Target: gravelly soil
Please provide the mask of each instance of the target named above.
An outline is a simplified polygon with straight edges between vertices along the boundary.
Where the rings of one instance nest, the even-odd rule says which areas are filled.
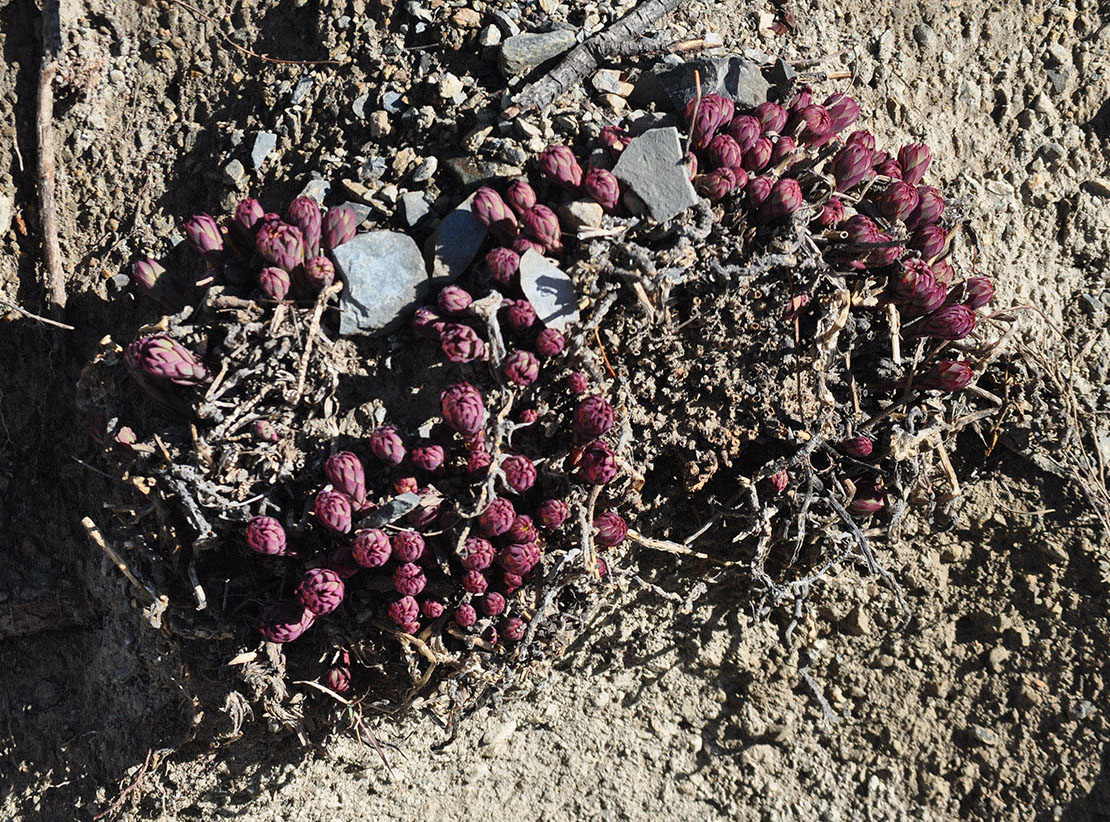
[[[175,8],[73,0],[62,11],[72,33],[57,105],[62,246],[70,267],[72,333],[63,335],[10,315],[0,335],[6,371],[0,381],[0,545],[0,611],[61,594],[80,604],[65,627],[0,642],[0,816],[19,819],[89,818],[131,784],[150,749],[153,767],[121,806],[128,819],[207,819],[226,812],[248,819],[446,818],[497,814],[505,818],[964,819],[1110,818],[1110,724],[1106,712],[1110,555],[1076,489],[1000,447],[982,464],[958,466],[968,484],[953,528],[939,533],[912,526],[886,560],[904,586],[913,616],[903,631],[888,591],[849,570],[812,594],[813,608],[785,643],[789,614],[752,615],[709,570],[655,555],[642,558],[662,587],[683,593],[700,577],[711,584],[689,614],[648,592],[629,589],[535,691],[464,723],[454,742],[422,714],[374,723],[393,773],[349,736],[312,733],[307,746],[254,727],[237,743],[211,749],[207,736],[190,743],[198,684],[178,668],[173,649],[137,618],[125,580],[88,546],[77,520],[90,509],[85,423],[74,424],[73,384],[100,335],[136,327],[151,311],[110,282],[132,254],[171,234],[175,219],[263,188],[282,201],[298,192],[313,171],[378,192],[392,184],[413,189],[409,175],[423,157],[441,158],[427,198],[442,209],[459,189],[445,167],[497,97],[502,78],[477,46],[462,2],[434,7],[423,34],[404,10],[387,3],[284,2],[203,6],[254,50],[297,60],[349,55],[345,68],[264,66],[215,37],[215,27]],[[672,23],[676,39],[719,29],[726,43],[804,58],[838,52],[871,127],[890,144],[921,138],[935,147],[935,176],[962,200],[979,239],[979,269],[997,278],[1003,301],[1038,306],[1022,323],[1024,339],[1059,360],[1075,359],[1075,391],[1092,408],[1109,400],[1110,184],[1105,181],[1110,130],[1110,30],[1095,5],[877,4],[862,13],[826,1],[791,4],[796,30],[768,38],[758,32],[760,9],[730,1],[687,4]],[[4,299],[39,306],[32,121],[37,52],[31,6],[0,2],[0,109],[7,113],[0,151],[0,194],[13,194],[17,220],[1,239]],[[390,117],[391,135],[377,131],[378,89],[412,90],[411,114]],[[279,133],[278,152],[258,171],[249,162],[254,135],[265,128]],[[444,69],[463,79],[470,99],[454,110],[436,97]],[[546,4],[553,18],[591,24],[587,6]],[[482,146],[488,159],[512,165],[514,145]],[[232,158],[247,167],[240,187],[226,183],[223,170]],[[288,101],[300,79],[315,79],[297,111]],[[548,16],[538,5],[523,4],[528,28]],[[837,717],[828,722],[806,675]],[[490,9],[471,2],[483,26]],[[391,207],[371,217],[391,225]]]

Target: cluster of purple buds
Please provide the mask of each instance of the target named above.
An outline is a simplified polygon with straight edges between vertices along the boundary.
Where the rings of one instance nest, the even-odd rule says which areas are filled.
[[[124,359],[129,370],[139,378],[145,377],[158,379],[182,386],[196,386],[207,382],[210,377],[208,369],[198,360],[194,354],[163,332],[143,337],[129,345],[125,352]]]

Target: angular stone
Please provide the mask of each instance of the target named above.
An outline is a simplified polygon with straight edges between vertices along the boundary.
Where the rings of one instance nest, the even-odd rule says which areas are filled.
[[[683,151],[679,132],[674,128],[662,128],[648,131],[632,140],[622,153],[612,173],[639,198],[648,214],[659,222],[665,222],[697,203],[697,196],[683,161]]]
[[[642,75],[633,95],[633,101],[642,105],[652,102],[680,110],[697,94],[698,85],[695,79],[695,73],[700,76],[702,95],[717,93],[734,100],[738,109],[749,108],[766,101],[771,85],[763,75],[759,65],[741,56],[733,55],[716,59],[704,58],[689,61],[677,66],[660,65]]]
[[[519,166],[491,161],[476,160],[468,156],[446,159],[445,166],[463,187],[469,187],[476,184],[483,183],[498,179],[512,179],[523,175],[523,169]]]
[[[259,169],[276,146],[277,142],[277,135],[271,132],[261,132],[256,135],[251,152],[251,157],[252,163],[255,169]]]
[[[427,281],[427,272],[423,258],[416,243],[407,235],[389,231],[376,231],[358,235],[333,251],[337,272],[346,285],[340,296],[340,335],[376,333],[391,328],[399,321],[401,312],[421,296],[422,287]]]
[[[523,293],[532,305],[539,320],[546,326],[562,332],[569,326],[579,321],[578,296],[572,281],[553,261],[533,250],[528,250],[521,258],[519,269],[520,282]]]
[[[6,234],[11,226],[14,210],[14,197],[9,194],[0,195],[0,237]]]
[[[576,44],[575,32],[564,30],[556,30],[551,32],[519,34],[508,38],[501,44],[499,56],[499,67],[508,77],[524,73],[564,53]]]
[[[407,192],[401,196],[401,206],[402,216],[406,224],[410,227],[415,226],[423,217],[427,215],[430,209],[428,204],[423,194],[419,192]]]
[[[304,186],[298,196],[309,197],[315,200],[318,204],[322,204],[325,198],[330,191],[331,185],[327,180],[316,178],[308,181]]]
[[[244,182],[246,178],[246,172],[241,161],[237,159],[233,159],[224,167],[222,175],[224,181],[227,185],[238,186]]]
[[[560,207],[559,212],[560,221],[572,231],[577,232],[583,228],[600,226],[604,215],[604,211],[601,205],[591,200],[580,200],[567,203]]]
[[[445,278],[445,282],[453,282],[465,271],[479,251],[487,235],[487,228],[473,214],[470,208],[474,194],[443,218],[428,242],[426,250],[431,261],[432,276],[436,278]]]

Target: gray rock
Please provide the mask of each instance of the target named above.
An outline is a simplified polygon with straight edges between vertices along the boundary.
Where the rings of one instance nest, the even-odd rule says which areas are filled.
[[[369,100],[369,94],[363,94],[355,99],[352,103],[352,110],[356,117],[360,119],[365,119],[365,108],[366,104]]]
[[[402,93],[394,91],[385,91],[382,96],[382,106],[387,112],[396,114],[402,110]]]
[[[277,135],[271,132],[261,132],[256,135],[251,151],[251,158],[254,169],[259,169],[276,146],[277,142]]]
[[[564,333],[569,325],[579,322],[578,296],[573,283],[568,276],[557,267],[553,261],[530,249],[521,258],[519,269],[520,283],[523,292],[534,308],[538,319],[547,326]]]
[[[326,180],[317,178],[309,180],[304,186],[298,196],[301,197],[310,197],[318,203],[322,204],[324,200],[330,191],[331,187],[330,183]]]
[[[499,67],[508,77],[522,74],[564,53],[576,44],[575,32],[564,30],[556,30],[551,32],[518,34],[507,39],[501,44],[499,56]]]
[[[998,744],[1000,740],[998,734],[993,730],[977,725],[972,725],[968,730],[970,740],[978,745],[991,746]]]
[[[237,187],[246,180],[246,171],[241,161],[237,159],[232,159],[223,169],[223,179],[226,184]]]
[[[785,86],[792,82],[797,76],[797,72],[792,65],[781,58],[777,58],[767,72],[767,79],[772,85],[779,86]]]
[[[352,210],[356,217],[356,225],[359,225],[368,218],[372,210],[371,206],[362,202],[348,201],[343,204]]]
[[[486,47],[493,47],[499,45],[502,39],[502,33],[495,25],[491,24],[485,27],[481,32],[479,36],[479,45]]]
[[[936,46],[938,38],[936,34],[932,28],[923,22],[915,25],[913,29],[913,36],[916,42],[924,49],[929,50]]]
[[[462,274],[474,259],[487,235],[487,228],[475,217],[470,208],[474,195],[470,196],[442,220],[428,241],[427,252],[431,262],[432,277],[445,278],[445,282],[452,282]]]
[[[500,9],[494,9],[489,12],[495,24],[506,37],[511,37],[520,34],[520,27],[506,12]]]
[[[743,57],[734,55],[716,59],[702,58],[674,66],[660,65],[642,75],[633,92],[632,99],[638,106],[653,103],[681,110],[697,93],[695,74],[700,75],[702,95],[717,93],[734,100],[738,108],[749,108],[766,101],[771,85],[763,75],[759,65]]]
[[[491,161],[476,160],[468,155],[445,160],[445,166],[457,180],[461,186],[466,187],[496,179],[520,177],[523,173],[523,169],[519,166]]]
[[[340,335],[376,333],[388,329],[399,322],[401,312],[421,296],[422,287],[427,281],[427,272],[423,258],[416,243],[407,235],[389,231],[376,231],[358,235],[333,251],[337,272],[346,285],[340,296]]]
[[[418,493],[408,492],[393,498],[377,508],[358,523],[361,528],[376,528],[392,523],[416,508],[421,503],[421,497]]]
[[[433,156],[424,159],[414,171],[412,177],[413,183],[420,183],[427,182],[435,173],[438,167],[438,159]]]
[[[0,195],[0,239],[7,233],[10,228],[12,221],[14,209],[14,197],[10,194]]]
[[[296,85],[291,95],[290,101],[292,105],[298,105],[304,100],[312,86],[314,81],[312,77],[304,77]]]
[[[423,194],[419,192],[407,192],[401,196],[401,206],[402,216],[406,224],[410,227],[415,226],[422,218],[428,214],[430,208]]]
[[[663,128],[649,131],[633,139],[621,154],[612,173],[633,192],[653,219],[663,223],[697,203],[697,196],[684,166],[682,144],[676,128]]]
[[[577,200],[565,204],[559,208],[559,215],[563,223],[572,231],[577,231],[583,228],[600,226],[604,215],[604,211],[601,205],[591,200]]]

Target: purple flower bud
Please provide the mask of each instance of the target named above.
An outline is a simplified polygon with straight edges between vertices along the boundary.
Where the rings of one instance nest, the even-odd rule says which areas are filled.
[[[974,310],[989,304],[995,295],[995,289],[991,280],[985,277],[979,276],[969,278],[961,284],[961,302],[969,308]]]
[[[927,145],[910,143],[901,147],[898,156],[898,161],[902,171],[902,178],[905,182],[915,185],[922,180],[932,160],[932,154]]]
[[[444,605],[438,600],[424,600],[421,604],[421,612],[424,617],[430,619],[438,619],[444,613],[445,609]]]
[[[800,185],[796,179],[790,178],[780,178],[773,186],[770,194],[760,207],[757,213],[757,219],[768,222],[788,216],[798,210],[804,203],[804,199]]]
[[[787,124],[788,114],[784,108],[772,102],[765,102],[758,105],[753,109],[752,115],[759,121],[762,133],[770,133],[781,134]]]
[[[774,182],[770,177],[761,176],[759,177],[751,177],[746,187],[747,199],[747,205],[750,210],[756,210],[764,203],[770,194],[773,187]]]
[[[596,531],[595,541],[599,546],[610,547],[618,545],[627,537],[628,527],[623,517],[613,511],[606,511],[596,517],[593,524]]]
[[[446,325],[442,317],[431,308],[423,307],[415,310],[412,324],[414,332],[420,337],[438,342],[441,334]]]
[[[326,249],[332,250],[349,241],[355,236],[358,223],[358,218],[352,207],[345,205],[329,208],[322,220],[322,234],[323,244]]]
[[[527,515],[518,515],[515,518],[509,530],[505,536],[508,541],[514,543],[526,543],[537,542],[539,538],[539,533],[535,526],[531,517]]]
[[[355,560],[351,548],[347,546],[339,546],[328,556],[328,563],[327,567],[336,572],[344,580],[349,579],[360,571],[361,567]]]
[[[465,363],[484,358],[486,354],[486,347],[484,342],[473,328],[465,325],[454,323],[447,323],[440,331],[440,346],[450,362]]]
[[[936,283],[932,269],[923,260],[911,258],[903,261],[901,269],[891,275],[889,283],[889,289],[892,301],[898,303],[904,303],[923,300],[929,297]]]
[[[902,180],[903,175],[902,169],[897,160],[882,152],[877,152],[872,155],[872,163],[875,173],[880,176],[888,178],[892,180]]]
[[[215,220],[208,214],[202,213],[192,217],[184,223],[184,230],[190,245],[210,262],[215,262],[220,258],[223,247],[223,237]]]
[[[742,166],[743,153],[735,139],[726,134],[718,134],[710,142],[707,148],[707,155],[713,169],[724,168],[730,169]]]
[[[773,474],[768,478],[768,482],[775,493],[780,494],[784,492],[789,486],[789,473],[784,469]]]
[[[467,628],[473,626],[477,620],[477,614],[473,606],[466,604],[462,604],[457,607],[454,612],[454,617],[455,621],[460,627]]]
[[[507,571],[502,571],[502,587],[506,595],[510,595],[522,587],[523,580],[521,575],[512,573]]]
[[[276,267],[266,267],[259,273],[259,285],[263,294],[271,300],[282,301],[287,297],[291,287],[291,283],[289,275],[284,269]]]
[[[289,223],[298,227],[303,237],[305,247],[308,255],[314,255],[318,253],[322,227],[322,216],[319,206],[316,201],[309,197],[297,197],[290,205],[287,211],[287,219]]]
[[[525,408],[520,411],[518,415],[518,422],[524,425],[529,425],[536,422],[539,417],[538,411],[533,408]]]
[[[545,328],[537,335],[535,343],[537,355],[542,359],[551,359],[559,355],[564,350],[566,343],[565,337],[559,331],[549,328]]]
[[[879,210],[887,219],[905,221],[919,204],[919,193],[915,187],[903,181],[894,181],[886,189],[879,198],[878,203]]]
[[[787,107],[789,112],[799,112],[812,105],[814,100],[812,87],[808,85],[802,85],[798,90],[795,95],[791,100]]]
[[[488,581],[481,571],[474,569],[466,571],[463,576],[463,587],[466,592],[475,595],[484,594],[488,587]]]
[[[892,236],[881,232],[875,241],[879,245],[868,250],[863,257],[863,262],[866,268],[878,268],[890,265],[898,259],[904,252],[904,247],[897,244]]]
[[[427,584],[425,575],[419,566],[410,562],[397,565],[392,578],[395,591],[401,595],[414,597],[422,592]]]
[[[441,445],[434,443],[422,443],[413,448],[411,454],[411,460],[414,466],[421,470],[432,472],[436,471],[443,465],[445,458],[445,451]]]
[[[132,275],[141,293],[150,298],[169,306],[176,305],[180,300],[171,276],[166,274],[166,270],[158,261],[145,256],[134,263],[132,269]]]
[[[498,616],[503,612],[506,606],[506,602],[504,596],[497,592],[488,592],[480,601],[480,606],[483,612],[488,616]]]
[[[451,386],[441,394],[441,406],[443,419],[448,426],[465,436],[474,435],[483,428],[486,414],[481,395],[476,388],[467,383],[460,383]]]
[[[552,145],[542,151],[538,158],[539,166],[546,177],[552,182],[562,187],[572,190],[577,189],[582,183],[583,171],[572,151],[567,145]]]
[[[947,340],[959,340],[969,335],[975,327],[976,321],[975,315],[973,310],[964,305],[949,305],[938,309],[931,314],[923,318],[916,326],[914,330],[915,335]]]
[[[526,237],[520,236],[513,240],[511,247],[518,255],[523,256],[527,251],[531,250],[542,255],[545,251],[544,246]]]
[[[262,419],[254,421],[253,430],[256,437],[259,441],[274,443],[279,442],[281,438],[278,428],[268,419]]]
[[[954,272],[950,262],[946,259],[936,260],[932,265],[932,269],[938,283],[948,284],[952,282],[954,277]]]
[[[919,186],[917,190],[919,195],[918,204],[905,221],[907,228],[913,230],[937,223],[942,215],[945,207],[944,201],[938,189],[930,186]]]
[[[762,128],[759,120],[750,115],[739,115],[732,120],[727,129],[727,134],[731,136],[743,153],[747,152],[761,135]]]
[[[268,516],[256,516],[248,524],[245,534],[247,543],[252,550],[258,553],[268,555],[283,555],[286,551],[286,535],[284,529],[278,520]]]
[[[505,241],[511,240],[517,234],[517,219],[513,212],[496,191],[491,188],[483,186],[476,191],[471,202],[471,212],[499,238]]]
[[[947,233],[940,227],[936,225],[926,225],[916,230],[911,237],[908,244],[910,248],[917,250],[925,260],[931,260],[943,253],[947,244]]]
[[[697,191],[712,202],[719,201],[736,188],[737,178],[732,168],[718,168],[708,173],[694,178],[693,182]]]
[[[440,310],[447,314],[460,314],[466,311],[474,300],[466,290],[454,285],[448,285],[441,290],[437,297],[437,304]]]
[[[615,209],[619,203],[621,194],[618,180],[610,171],[600,168],[591,168],[585,175],[582,188],[584,193],[607,210],[611,211]]]
[[[872,174],[871,155],[867,149],[857,143],[845,145],[832,159],[831,170],[836,182],[836,192],[844,192],[849,190],[865,180]]]
[[[923,389],[951,392],[959,390],[967,386],[973,377],[973,373],[970,363],[960,361],[940,360],[917,379],[917,386]]]
[[[278,601],[264,606],[255,622],[255,627],[267,642],[281,643],[290,642],[300,637],[314,622],[316,616],[298,601]]]
[[[507,546],[498,553],[497,560],[498,564],[508,572],[522,577],[529,573],[541,559],[542,554],[538,545],[534,543],[515,543]]]
[[[483,448],[470,451],[467,456],[467,473],[474,474],[484,473],[488,469],[492,462],[492,458],[489,452]]]
[[[771,165],[776,165],[795,154],[797,147],[796,141],[792,137],[786,136],[781,136],[774,144],[770,161]]]
[[[518,217],[537,203],[537,195],[532,186],[524,180],[517,180],[509,184],[506,193],[505,200]]]
[[[516,642],[524,638],[526,631],[526,624],[522,619],[515,617],[508,617],[501,620],[498,627],[501,635],[505,640]]]
[[[628,133],[614,126],[608,126],[601,129],[599,136],[599,141],[602,146],[607,149],[613,158],[617,158],[627,145],[631,142],[631,138]]]
[[[915,296],[903,309],[903,313],[907,316],[922,316],[938,309],[945,304],[947,297],[947,287],[944,283],[934,282],[931,288]]]
[[[839,444],[841,449],[847,454],[858,459],[866,459],[873,453],[873,443],[871,439],[863,434],[855,437],[842,440]]]
[[[391,621],[400,626],[410,625],[418,620],[419,614],[419,606],[413,595],[404,595],[389,605],[388,610],[388,615]]]
[[[503,370],[506,377],[513,383],[519,386],[527,386],[537,379],[539,372],[539,361],[533,353],[522,349],[518,349],[507,356],[503,363]]]
[[[534,206],[523,214],[521,220],[525,233],[540,244],[545,250],[558,251],[561,247],[561,231],[557,216],[550,208],[541,204]]]
[[[345,534],[351,530],[352,506],[350,498],[338,491],[322,491],[317,495],[314,505],[314,512],[319,522],[327,529],[336,533]]]
[[[365,475],[363,465],[354,453],[346,451],[341,451],[329,457],[325,463],[325,473],[335,489],[347,495],[356,503],[360,505],[365,501]]]
[[[612,428],[615,420],[615,412],[612,406],[602,397],[598,395],[593,395],[582,400],[574,413],[574,430],[577,435],[584,438],[595,439],[602,436]]]
[[[876,147],[876,142],[873,134],[865,130],[858,130],[851,133],[845,141],[845,144],[856,144],[860,145],[873,155]]]
[[[487,569],[492,565],[495,554],[495,550],[489,541],[480,537],[470,537],[459,548],[457,553],[463,569],[481,571]]]
[[[486,256],[485,261],[488,269],[493,279],[499,283],[506,285],[511,284],[519,268],[520,256],[517,252],[510,248],[501,247],[492,249]]]
[[[836,93],[827,98],[823,104],[829,115],[832,133],[838,133],[855,123],[860,114],[859,104],[852,97],[845,93]]]
[[[885,500],[882,493],[870,485],[861,485],[856,491],[855,495],[847,506],[847,510],[854,514],[861,516],[869,516],[877,513],[885,507]]]
[[[344,597],[345,587],[343,582],[338,573],[330,569],[324,568],[315,568],[306,572],[296,590],[297,597],[304,607],[318,616],[330,613],[340,605]]]
[[[516,511],[511,501],[501,496],[493,499],[479,518],[479,527],[482,534],[490,538],[502,535],[510,529],[516,517]]]
[[[334,264],[329,258],[322,256],[312,256],[304,263],[303,270],[304,280],[314,292],[320,292],[334,282],[335,276]]]
[[[773,150],[773,145],[770,139],[766,137],[759,137],[745,153],[742,162],[742,166],[747,172],[756,173],[764,169],[770,161]]]
[[[588,388],[589,384],[587,376],[580,372],[572,372],[567,378],[567,388],[572,394],[579,395],[583,394]]]
[[[506,318],[509,326],[515,333],[522,333],[532,326],[536,320],[535,310],[527,299],[511,301],[506,312]]]
[[[550,530],[558,529],[567,519],[570,514],[570,509],[566,502],[560,499],[548,499],[541,503],[537,509],[536,515],[541,525]]]
[[[596,441],[583,448],[579,463],[579,474],[586,483],[597,485],[606,485],[618,475],[618,468],[615,455],[610,447],[602,441]]]
[[[232,219],[233,223],[245,234],[254,229],[256,225],[263,217],[265,213],[258,199],[246,198],[238,203]]]
[[[806,145],[813,145],[821,142],[828,135],[832,133],[831,119],[828,111],[824,106],[812,105],[799,112],[799,125],[797,136],[799,143]]]
[[[355,561],[359,566],[369,568],[376,568],[384,566],[392,556],[392,545],[386,533],[379,529],[364,529],[356,532],[351,547],[352,554]]]
[[[843,221],[847,218],[847,208],[843,201],[836,197],[831,197],[824,205],[818,218],[819,223],[822,227],[829,228]]]
[[[501,465],[507,487],[518,494],[523,494],[533,486],[537,477],[536,469],[530,458],[516,453],[505,458]]]
[[[685,111],[686,122],[691,132],[691,147],[699,150],[705,148],[719,128],[733,118],[734,106],[733,102],[714,93],[701,98],[692,98],[687,104]]]
[[[326,687],[338,694],[346,693],[350,688],[350,670],[347,666],[341,665],[331,666],[322,677],[322,684]]]
[[[305,256],[305,245],[300,229],[282,222],[270,222],[264,224],[259,230],[256,237],[256,246],[262,257],[272,264],[290,272],[303,263]]]
[[[169,381],[180,386],[194,386],[202,384],[208,380],[209,373],[206,367],[196,358],[194,354],[163,333],[159,333],[140,338],[128,346],[125,353],[125,363],[132,373]]]
[[[422,536],[415,530],[405,530],[394,534],[390,539],[392,552],[392,556],[396,557],[399,562],[406,563],[416,562],[425,552],[425,542]]]
[[[392,425],[382,425],[371,434],[369,442],[370,448],[375,457],[390,465],[396,466],[402,462],[406,453],[402,438],[397,428]]]

